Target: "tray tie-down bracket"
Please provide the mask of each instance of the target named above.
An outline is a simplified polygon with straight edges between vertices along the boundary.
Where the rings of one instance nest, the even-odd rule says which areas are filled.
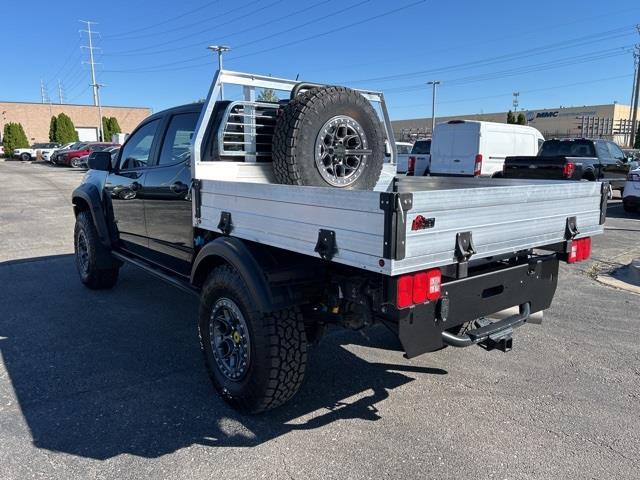
[[[220,215],[220,219],[217,228],[225,235],[229,235],[233,229],[231,214],[230,212],[222,211]]]
[[[335,255],[338,251],[336,241],[336,236],[334,230],[320,229],[318,235],[317,242],[314,251],[319,254],[322,259],[327,260],[331,260]]]
[[[571,216],[566,218],[565,235],[565,239],[566,241],[564,245],[564,253],[570,253],[573,239],[580,233],[577,225],[577,221],[575,216]]]
[[[456,236],[456,242],[454,254],[457,261],[456,278],[463,278],[467,276],[468,272],[468,262],[471,256],[477,253],[474,244],[471,231],[459,232]]]

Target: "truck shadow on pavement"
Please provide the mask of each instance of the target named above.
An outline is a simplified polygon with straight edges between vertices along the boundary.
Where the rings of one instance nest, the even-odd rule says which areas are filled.
[[[310,355],[306,380],[297,396],[286,406],[263,415],[250,417],[239,415],[218,398],[206,375],[197,340],[196,321],[197,303],[194,298],[132,268],[124,267],[118,284],[112,291],[92,292],[79,283],[71,255],[8,262],[0,264],[0,303],[4,311],[0,318],[0,353],[8,375],[4,375],[0,363],[0,400],[7,399],[7,406],[0,404],[5,422],[17,425],[26,420],[35,447],[96,459],[107,459],[124,453],[153,458],[196,444],[218,447],[255,446],[296,430],[320,428],[338,420],[355,418],[374,421],[380,418],[375,405],[389,396],[389,391],[413,381],[417,375],[448,373],[442,369],[413,366],[394,353],[388,354],[399,360],[398,364],[370,363],[353,354],[343,345],[359,343],[398,349],[397,339],[385,330],[371,330],[371,344],[357,333],[341,331],[328,335]]]

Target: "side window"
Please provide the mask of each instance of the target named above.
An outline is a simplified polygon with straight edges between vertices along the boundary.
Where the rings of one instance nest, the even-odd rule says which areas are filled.
[[[610,159],[610,155],[609,151],[605,142],[601,141],[595,141],[596,145],[597,153],[598,156],[601,161],[609,161]]]
[[[159,165],[168,165],[180,163],[190,158],[190,150],[191,140],[200,114],[194,112],[174,115],[171,120],[164,139],[159,160]]]
[[[139,168],[143,168],[147,166],[151,152],[151,149],[156,131],[159,124],[159,118],[146,124],[139,129],[131,136],[123,147],[120,163],[120,169],[123,170]]]
[[[608,142],[608,145],[611,156],[612,157],[616,160],[620,161],[624,161],[625,159],[625,155],[619,146],[612,142]]]

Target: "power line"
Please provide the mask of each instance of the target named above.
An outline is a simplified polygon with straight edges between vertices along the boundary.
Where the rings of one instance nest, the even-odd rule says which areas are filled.
[[[216,35],[216,41],[227,40],[236,36],[241,35],[247,32],[254,32],[258,27],[261,29],[269,25],[276,23],[281,23],[288,18],[293,17],[302,13],[306,13],[319,6],[335,1],[336,0],[322,0],[312,5],[304,8],[273,19],[268,21],[260,21],[260,23],[253,25],[242,30],[235,31],[229,34],[220,36]],[[202,47],[203,42],[199,41],[197,42],[183,45],[177,47],[151,51],[144,51],[148,48],[140,48],[123,52],[107,53],[103,55],[108,56],[149,56],[177,51],[195,47]],[[289,31],[302,27],[298,26],[287,30]],[[217,25],[217,28],[231,22],[225,22],[225,24]],[[272,36],[282,34],[282,32],[278,32]],[[304,27],[312,22],[305,22]],[[176,42],[168,42],[172,44]],[[313,22],[318,21],[313,19]]]
[[[601,59],[606,59],[627,53],[620,47],[614,48],[577,56],[566,57],[548,62],[526,65],[500,71],[496,71],[478,75],[462,77],[446,80],[447,86],[459,86],[477,82],[518,75],[577,64],[588,62]],[[421,89],[423,84],[414,84],[389,89],[385,89],[385,93],[403,93],[417,91]]]
[[[175,16],[163,21],[140,28],[132,30],[105,36],[104,38],[116,39],[121,37],[125,37],[132,33],[143,31],[155,28],[159,26],[164,25],[168,23],[174,23],[178,19],[183,18],[206,8],[212,5],[219,0],[214,0],[192,10],[186,12],[182,14]]]
[[[338,27],[301,39],[289,42],[266,49],[242,55],[228,58],[236,59],[260,54],[267,51],[271,51],[310,40],[316,38],[334,33],[350,27],[358,25],[387,16],[414,6],[421,3],[424,3],[428,0],[419,0],[410,4],[389,10],[377,15],[372,16],[353,23]],[[105,72],[114,73],[145,73],[169,71],[173,71],[204,66],[210,66],[210,62],[185,66],[177,68],[170,68],[176,65],[196,61],[206,56],[199,56],[191,58],[159,65],[132,69],[112,70],[105,70]],[[340,11],[341,13],[365,2],[363,1]],[[330,16],[334,15],[338,12],[333,12]]]
[[[468,62],[432,69],[408,72],[393,75],[352,80],[346,80],[340,83],[356,84],[367,82],[382,82],[399,80],[403,78],[418,77],[429,74],[437,73],[441,73],[445,71],[464,69],[468,67],[475,67],[486,66],[511,60],[515,60],[531,56],[535,56],[553,51],[577,47],[600,42],[605,39],[611,39],[631,35],[631,30],[632,26],[626,26],[590,35],[545,45],[520,51]]]
[[[161,36],[166,38],[167,34],[178,31],[183,32],[186,30],[191,30],[194,26],[207,23],[207,28],[199,31],[190,33],[153,46],[159,46],[172,44],[177,41],[187,39],[203,33],[211,33],[212,28],[218,28],[229,23],[245,19],[248,16],[253,15],[284,1],[278,0],[262,7],[251,11],[226,22],[223,24],[219,24],[212,26],[211,22],[232,13],[243,10],[252,5],[260,2],[262,0],[255,0],[240,7],[234,8],[200,20],[191,22],[186,26],[180,26],[170,29],[164,29],[160,31],[138,36],[119,39],[120,40],[130,40],[144,38]],[[148,47],[144,47],[137,50],[143,50]],[[106,39],[110,38],[105,36]]]
[[[334,11],[329,14],[307,21],[284,30],[279,31],[263,37],[235,46],[235,49],[243,48],[247,46],[255,44],[274,37],[279,36],[304,27],[315,24],[315,23],[340,14],[369,2],[371,0],[363,0],[359,2],[337,11]]]
[[[67,103],[74,103],[75,100],[85,94],[91,87],[91,85],[87,85],[84,90],[81,91],[81,92],[74,96],[68,99]]]
[[[625,74],[592,80],[577,82],[527,90],[522,90],[518,93],[527,94],[572,87],[621,79],[633,76],[629,74]],[[446,104],[465,103],[480,100],[502,98],[512,96],[512,92],[504,93],[492,95],[451,100],[438,102],[439,105]],[[412,104],[398,105],[390,105],[390,109],[401,109],[421,107],[426,106],[426,104],[422,104],[410,103]]]
[[[300,39],[284,43],[273,47],[242,55],[233,57],[229,59],[235,60],[251,56],[257,55],[304,42],[344,30],[345,28],[349,28],[382,18],[410,8],[422,3],[424,3],[428,0],[419,0],[397,8],[395,8],[384,12],[343,26],[338,27],[322,32]]]

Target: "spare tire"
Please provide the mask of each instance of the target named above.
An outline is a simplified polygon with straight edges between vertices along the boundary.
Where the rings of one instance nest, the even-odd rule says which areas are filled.
[[[285,106],[277,119],[273,140],[273,166],[277,181],[284,184],[314,186],[327,186],[350,189],[372,189],[378,181],[384,161],[384,137],[380,120],[370,102],[361,94],[349,88],[332,86],[311,89],[299,95]]]

